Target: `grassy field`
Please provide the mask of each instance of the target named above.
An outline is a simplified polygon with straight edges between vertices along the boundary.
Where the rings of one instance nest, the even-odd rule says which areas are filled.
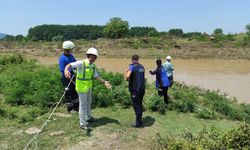
[[[215,126],[222,133],[230,129],[238,127],[240,122],[236,121],[222,120],[207,120],[195,118],[193,114],[178,113],[173,111],[169,111],[164,115],[157,113],[146,111],[143,115],[143,128],[137,129],[129,127],[134,120],[134,113],[132,109],[126,109],[116,106],[107,108],[99,108],[93,109],[93,114],[97,119],[97,121],[91,125],[94,127],[93,131],[89,133],[79,128],[79,121],[77,113],[70,114],[66,114],[65,108],[61,107],[57,109],[56,114],[58,115],[53,115],[51,121],[47,124],[42,132],[38,135],[36,140],[31,144],[30,149],[38,148],[36,149],[106,149],[115,149],[117,146],[120,149],[149,149],[150,147],[149,143],[154,136],[159,133],[164,137],[169,135],[176,136],[186,131],[189,131],[196,134],[204,128],[210,129]],[[14,120],[5,119],[1,121],[0,132],[0,149],[23,149],[33,136],[24,132],[29,128],[34,127],[40,128],[47,118],[49,113],[37,118],[35,121],[24,124],[16,124]],[[57,114],[61,112],[61,116]],[[62,117],[64,113],[66,117]]]

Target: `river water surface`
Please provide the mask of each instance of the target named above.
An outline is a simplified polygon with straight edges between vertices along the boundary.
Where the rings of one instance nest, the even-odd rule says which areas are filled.
[[[250,103],[250,60],[191,60],[173,59],[172,62],[174,66],[175,70],[174,75],[174,80],[181,82],[184,82],[189,85],[194,85],[199,86],[206,89],[218,90],[222,93],[226,93],[231,97],[236,97],[240,103],[241,102]],[[114,72],[125,73],[131,61],[130,59],[101,58],[98,58],[96,62],[98,68],[105,68],[105,70]],[[150,75],[148,72],[151,69],[156,69],[155,59],[141,59],[139,63],[143,64],[146,70],[146,76],[150,82],[154,81],[155,77]],[[58,58],[52,57],[35,57],[43,64],[55,64],[58,62]]]

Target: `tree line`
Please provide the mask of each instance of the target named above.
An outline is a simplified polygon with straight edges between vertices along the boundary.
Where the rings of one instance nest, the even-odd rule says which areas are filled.
[[[190,32],[184,33],[182,29],[171,29],[167,32],[161,32],[157,31],[155,27],[129,27],[129,22],[118,17],[110,19],[105,25],[48,25],[46,24],[33,27],[28,30],[28,36],[19,35],[15,36],[8,35],[2,40],[29,41],[55,41],[72,40],[83,39],[90,40],[94,40],[100,38],[107,38],[116,39],[128,37],[153,37],[160,36],[174,38],[185,38],[203,40],[209,39],[207,37],[211,39],[220,40],[233,40],[234,36],[233,34],[224,34],[222,28],[215,28],[213,34],[209,35],[207,33],[195,32]],[[246,26],[246,38],[247,42],[250,38],[250,24]]]

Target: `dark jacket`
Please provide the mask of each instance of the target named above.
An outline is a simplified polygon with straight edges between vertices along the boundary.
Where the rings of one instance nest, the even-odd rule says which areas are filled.
[[[131,93],[136,95],[137,94],[144,94],[145,92],[145,71],[144,67],[140,64],[138,63],[134,63],[136,64],[130,64],[130,68],[132,72],[130,76],[129,83],[129,90]]]

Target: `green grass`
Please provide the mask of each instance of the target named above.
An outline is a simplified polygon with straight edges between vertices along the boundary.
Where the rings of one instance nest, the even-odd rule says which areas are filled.
[[[88,141],[89,137],[99,137],[100,135],[107,136],[116,132],[121,131],[121,133],[125,133],[121,142],[124,146],[139,139],[146,141],[151,137],[160,132],[162,136],[172,135],[175,136],[185,131],[189,131],[195,134],[204,128],[210,129],[214,127],[218,128],[222,133],[230,129],[238,127],[239,123],[238,121],[220,120],[207,120],[196,118],[193,114],[185,113],[179,113],[172,111],[168,111],[164,116],[158,113],[145,111],[143,115],[143,120],[144,128],[138,129],[131,128],[130,125],[134,120],[135,117],[132,108],[128,109],[124,109],[118,106],[112,106],[114,107],[102,108],[97,108],[92,110],[93,114],[99,120],[93,124],[94,130],[89,134],[79,128],[79,121],[78,114],[74,113],[70,118],[64,118],[56,116],[53,116],[51,120],[43,130],[43,132],[38,135],[36,140],[38,149],[56,149],[59,145],[68,147],[67,149],[77,144],[81,141]],[[29,128],[35,126],[40,128],[47,118],[49,114],[46,114],[41,116],[33,122],[29,122],[25,124],[18,124],[13,120],[5,118],[1,118],[0,133],[0,149],[20,149],[25,147],[25,146],[33,136],[19,131],[24,131]],[[59,136],[50,136],[51,133],[56,131],[61,131],[66,132]],[[65,108],[61,107],[56,111],[59,112],[66,113]],[[35,142],[33,142],[31,147],[35,148]]]

